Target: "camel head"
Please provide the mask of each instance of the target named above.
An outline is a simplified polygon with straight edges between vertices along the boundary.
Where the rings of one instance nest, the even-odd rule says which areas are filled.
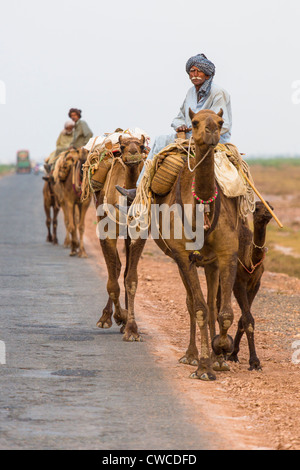
[[[223,110],[221,108],[218,114],[210,110],[202,110],[198,113],[194,113],[190,108],[189,111],[189,115],[192,122],[192,130],[193,138],[197,146],[198,145],[206,145],[214,147],[219,143],[220,137],[220,133],[224,122],[222,118],[223,114]]]
[[[120,135],[119,140],[120,148],[121,152],[121,156],[123,161],[126,165],[133,165],[141,163],[144,159],[146,155],[145,154],[145,135],[141,139],[133,138],[124,138]]]
[[[66,180],[72,167],[74,163],[78,161],[79,157],[79,152],[76,150],[72,150],[66,152],[59,166],[58,173],[58,177],[61,182],[67,181]]]
[[[253,214],[253,217],[254,225],[259,225],[263,226],[268,224],[272,218],[272,216],[265,206],[261,201],[257,201],[256,204],[255,210]],[[267,201],[267,203],[273,211],[274,209]]]

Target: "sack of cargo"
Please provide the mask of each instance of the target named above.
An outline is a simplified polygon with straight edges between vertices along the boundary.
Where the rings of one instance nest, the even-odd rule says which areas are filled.
[[[90,182],[92,189],[96,192],[101,190],[104,186],[106,179],[106,177],[111,167],[113,159],[111,156],[105,156],[91,171],[91,178]]]
[[[151,183],[151,188],[152,192],[160,196],[164,196],[169,193],[173,186],[185,162],[183,156],[178,153],[166,155],[161,164],[156,171]]]

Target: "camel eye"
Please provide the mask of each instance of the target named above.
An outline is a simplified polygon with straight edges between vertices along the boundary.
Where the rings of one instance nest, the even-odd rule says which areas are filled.
[[[193,122],[192,120],[192,125],[195,129],[198,125],[199,123],[199,121],[194,120]]]
[[[224,123],[224,120],[220,120],[219,122],[219,126],[222,127]]]

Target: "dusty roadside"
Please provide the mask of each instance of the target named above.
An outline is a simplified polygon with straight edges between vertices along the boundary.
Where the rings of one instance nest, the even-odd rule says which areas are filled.
[[[253,310],[256,320],[256,338],[257,350],[263,366],[263,372],[248,372],[248,352],[246,340],[243,340],[240,355],[240,364],[233,364],[229,373],[218,373],[218,380],[214,383],[204,383],[189,379],[190,373],[194,371],[193,367],[178,364],[178,360],[183,354],[188,344],[189,322],[185,304],[185,294],[175,264],[161,253],[152,240],[148,240],[139,269],[140,276],[136,304],[136,311],[140,329],[151,350],[157,357],[157,362],[173,385],[185,395],[186,401],[194,410],[195,422],[197,422],[198,411],[207,416],[207,426],[220,434],[224,441],[224,449],[300,449],[299,407],[300,391],[300,365],[292,363],[293,347],[300,338],[300,280],[281,274],[265,273],[261,290],[255,302]],[[87,247],[93,254],[92,263],[96,259],[106,273],[104,262],[95,233],[95,211],[91,205],[86,222],[88,243]],[[240,314],[238,306],[234,300],[235,322],[230,334],[234,335],[236,324]],[[206,289],[203,272],[199,272],[204,294]],[[106,282],[105,275],[102,282]],[[124,260],[121,248],[122,261]]]

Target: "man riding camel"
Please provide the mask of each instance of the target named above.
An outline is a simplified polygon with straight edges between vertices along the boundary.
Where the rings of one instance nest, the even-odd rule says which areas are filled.
[[[71,108],[69,112],[69,116],[75,124],[74,134],[73,139],[70,145],[70,149],[78,149],[85,146],[88,142],[93,136],[93,134],[86,122],[81,119],[82,111],[75,108]]]
[[[64,126],[64,128],[59,135],[56,144],[56,150],[51,153],[50,156],[45,159],[45,163],[44,168],[48,174],[54,167],[59,155],[63,152],[69,149],[69,147],[73,139],[74,127],[74,121],[67,121]]]
[[[224,123],[221,132],[220,143],[229,143],[231,138],[232,118],[230,95],[225,90],[221,88],[213,82],[215,74],[215,65],[203,54],[199,54],[190,58],[186,64],[186,70],[193,85],[189,90],[177,116],[176,116],[171,125],[176,132],[186,132],[186,138],[191,138],[191,128],[192,124],[189,115],[189,109],[196,113],[204,109],[208,109],[218,113],[222,107],[223,111],[223,117]],[[171,143],[175,141],[177,135],[174,133],[169,135],[162,135],[156,138],[153,146],[148,156],[147,160],[151,160],[164,148]],[[129,202],[133,201],[136,195],[136,189],[132,189],[126,190],[118,186],[115,186],[122,195],[127,197]],[[144,171],[142,171],[137,183],[138,186],[142,178]]]

